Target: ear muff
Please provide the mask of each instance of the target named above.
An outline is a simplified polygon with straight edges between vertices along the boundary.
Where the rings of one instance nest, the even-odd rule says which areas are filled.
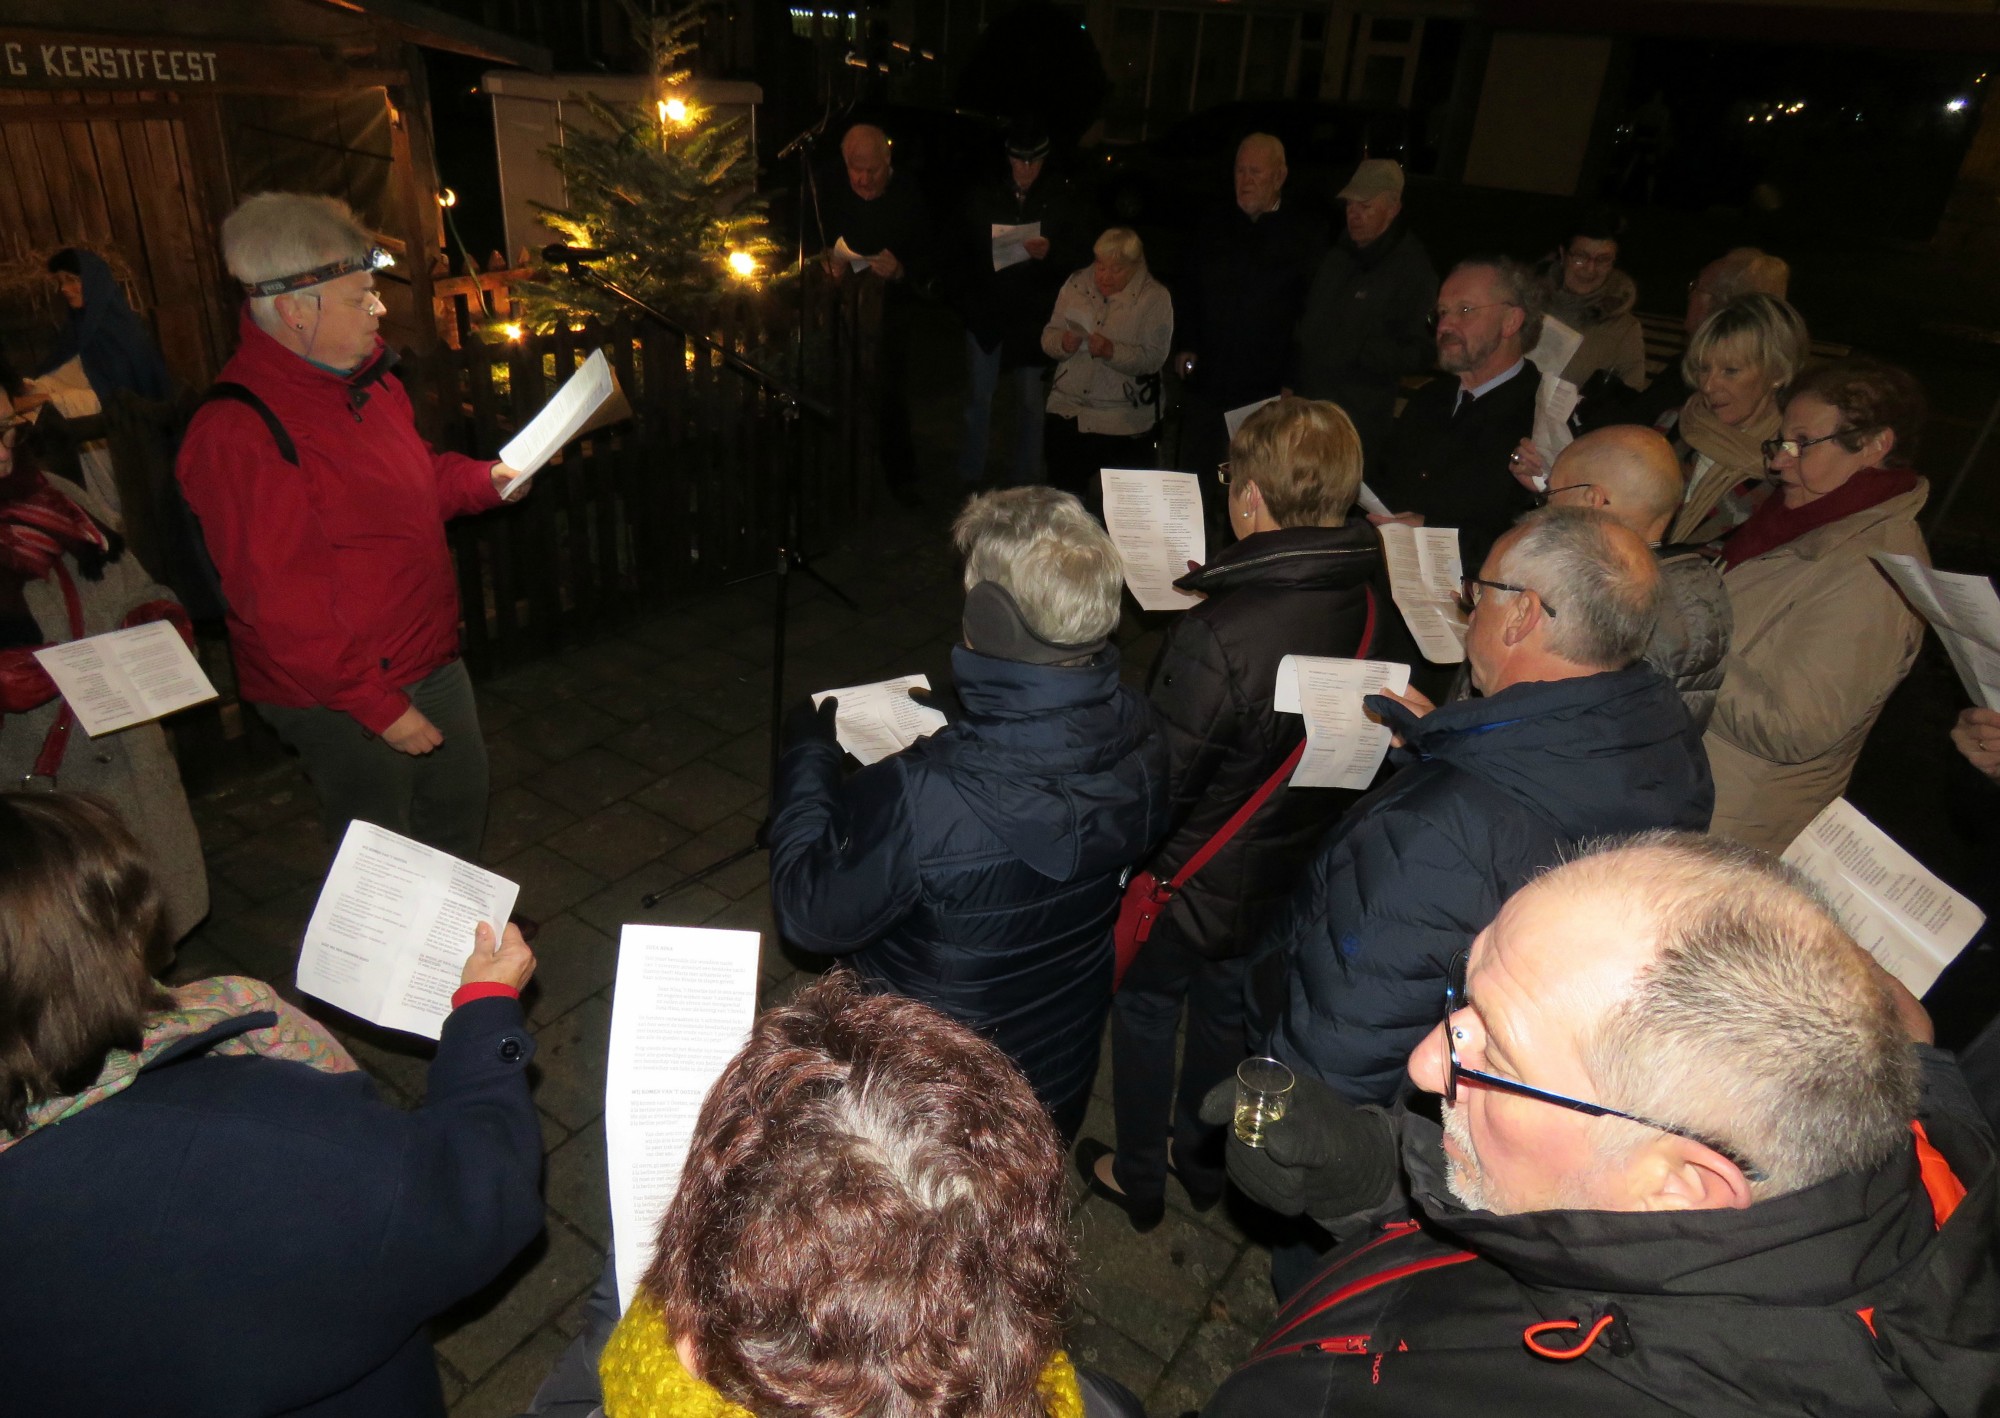
[[[1048,665],[1095,655],[1105,648],[1108,640],[1103,637],[1077,644],[1062,644],[1042,638],[1028,624],[1013,596],[996,582],[981,581],[967,592],[962,624],[966,644],[982,655],[1024,663]]]

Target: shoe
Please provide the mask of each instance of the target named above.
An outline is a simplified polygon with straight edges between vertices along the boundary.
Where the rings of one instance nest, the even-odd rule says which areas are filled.
[[[1140,1203],[1111,1185],[1099,1174],[1097,1165],[1100,1160],[1116,1156],[1114,1150],[1097,1139],[1084,1139],[1078,1145],[1076,1152],[1076,1166],[1089,1191],[1105,1199],[1126,1213],[1135,1232],[1146,1233],[1156,1228],[1164,1218],[1165,1204],[1163,1196],[1149,1203]]]
[[[1181,1182],[1188,1196],[1190,1204],[1197,1213],[1204,1213],[1214,1208],[1222,1200],[1223,1190],[1220,1186],[1212,1192],[1202,1192],[1189,1185],[1187,1179],[1180,1174],[1174,1160],[1173,1146],[1170,1140],[1168,1148],[1168,1174]]]

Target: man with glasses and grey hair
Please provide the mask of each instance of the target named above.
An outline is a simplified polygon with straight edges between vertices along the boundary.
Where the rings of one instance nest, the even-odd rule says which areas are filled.
[[[1481,1414],[1985,1414],[2000,1386],[2000,1272],[1995,1265],[1996,1148],[1954,1064],[1934,1048],[1923,1008],[1851,939],[1813,887],[1779,861],[1721,838],[1660,831],[1589,849],[1514,895],[1433,994],[1430,1027],[1407,1055],[1408,1079],[1441,1103],[1442,1126],[1413,1111],[1356,1108],[1309,1079],[1259,1151],[1229,1143],[1230,1176],[1250,1195],[1281,1212],[1315,1214],[1352,1236],[1209,1403],[1203,1418],[1291,1414],[1428,1415],[1476,1393]],[[1226,1119],[1233,1100],[1219,1088],[1203,1113]]]
[[[1640,660],[1657,620],[1661,573],[1644,543],[1601,511],[1553,507],[1532,514],[1500,539],[1465,588],[1471,610],[1466,650],[1476,696],[1435,707],[1414,691],[1365,701],[1396,733],[1404,766],[1347,812],[1326,839],[1252,961],[1251,1040],[1302,1075],[1321,1080],[1353,1102],[1386,1104],[1395,1098],[1410,1047],[1435,1023],[1434,1003],[1450,965],[1508,896],[1584,839],[1663,827],[1705,830],[1714,798],[1702,742],[1671,683]],[[1274,1258],[1274,1281],[1284,1290],[1303,1280],[1308,1258],[1292,1247]]]
[[[331,197],[266,192],[249,198],[221,224],[225,263],[245,292],[238,348],[192,420],[175,471],[219,577],[241,694],[303,760],[320,800],[323,828],[336,841],[357,817],[465,858],[478,858],[488,806],[488,763],[472,688],[459,655],[459,594],[443,526],[449,519],[497,506],[516,473],[500,462],[432,451],[417,433],[410,399],[391,371],[395,358],[377,333],[383,310],[375,274],[388,260],[347,205]]]
[[[1397,419],[1382,459],[1367,472],[1370,486],[1398,516],[1388,520],[1459,529],[1465,565],[1476,564],[1516,517],[1536,504],[1510,474],[1509,455],[1532,430],[1540,373],[1525,353],[1539,339],[1541,320],[1537,282],[1525,266],[1504,257],[1479,257],[1460,262],[1441,284],[1432,318],[1440,375],[1412,395]]]

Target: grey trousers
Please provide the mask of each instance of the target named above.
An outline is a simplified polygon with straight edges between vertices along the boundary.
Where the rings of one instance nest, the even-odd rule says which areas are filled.
[[[364,820],[469,861],[478,861],[487,816],[489,792],[488,757],[470,680],[462,661],[453,660],[404,690],[439,731],[445,741],[428,755],[414,756],[397,751],[345,713],[322,707],[254,706],[286,745],[299,752],[319,797],[322,823],[329,840],[339,842],[352,818]]]

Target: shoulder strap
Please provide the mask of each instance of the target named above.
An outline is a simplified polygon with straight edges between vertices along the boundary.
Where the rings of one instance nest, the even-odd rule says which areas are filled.
[[[281,458],[296,467],[300,464],[295,444],[282,423],[271,409],[253,390],[242,384],[231,381],[219,381],[206,390],[196,408],[215,402],[227,401],[239,403],[249,408],[258,415],[271,435]]]

